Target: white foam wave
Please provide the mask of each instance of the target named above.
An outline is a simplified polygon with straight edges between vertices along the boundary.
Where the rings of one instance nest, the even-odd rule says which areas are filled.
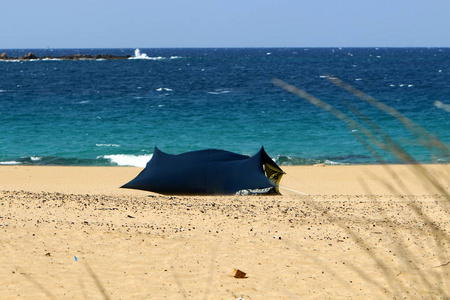
[[[0,60],[2,62],[22,62],[25,60],[15,59],[10,59],[6,60]],[[34,61],[32,60],[27,60],[30,61]]]
[[[391,87],[397,87],[395,86],[402,87],[410,87],[408,88],[413,87],[415,86],[412,84],[397,84],[399,85],[390,84]]]
[[[61,62],[70,60],[79,61],[105,61],[108,59],[102,58],[95,58],[97,59],[91,58],[79,58],[75,59],[59,58],[42,58],[34,61],[61,61]],[[29,60],[32,61],[34,60]]]
[[[141,53],[140,49],[136,48],[135,51],[134,56],[129,58],[130,59],[138,59],[155,60],[162,60],[167,58],[161,57],[150,57],[145,53]]]
[[[31,161],[38,161],[42,160],[42,157],[32,156],[30,157]]]
[[[152,60],[164,60],[167,58],[161,57],[130,57],[127,59],[137,59]]]
[[[446,104],[440,101],[435,101],[434,103],[435,107],[445,110],[445,111],[450,112],[450,104]]]
[[[139,48],[136,48],[134,54],[135,52],[135,57],[140,57],[144,58],[148,57],[146,53],[141,53]]]
[[[2,161],[4,162],[0,162],[0,165],[18,165],[22,163],[15,161]]]
[[[207,92],[208,94],[217,95],[230,93],[233,91],[227,90],[218,90],[211,92]]]
[[[118,144],[96,144],[97,147],[120,147],[120,145]]]
[[[120,166],[124,166],[145,167],[148,161],[152,158],[152,154],[146,155],[134,155],[118,154],[116,155],[107,155],[96,157],[98,158],[102,158],[107,159],[116,164]]]
[[[348,163],[344,163],[336,162],[328,160],[326,160],[325,159],[324,164],[329,165],[348,165]]]
[[[159,88],[157,89],[155,90],[160,92],[163,91],[174,91],[172,89],[168,88]]]
[[[52,61],[61,61],[61,62],[69,60],[70,59],[64,58],[50,58],[46,57],[48,58],[30,59],[18,59],[0,60],[0,61],[9,62],[33,62]],[[102,58],[97,59],[89,58],[80,58],[75,60],[80,61],[106,61],[106,59]]]

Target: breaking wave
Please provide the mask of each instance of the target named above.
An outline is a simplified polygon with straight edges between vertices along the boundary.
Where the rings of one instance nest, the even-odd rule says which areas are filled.
[[[134,155],[119,154],[115,155],[107,155],[99,156],[94,159],[90,158],[74,158],[66,157],[44,156],[33,156],[7,159],[0,161],[0,165],[39,165],[76,166],[124,166],[145,167],[148,161],[151,159],[152,155]]]
[[[97,147],[120,147],[120,145],[118,144],[96,144]]]
[[[280,155],[272,159],[280,166],[284,166],[305,165],[311,165],[325,163],[326,159],[312,159],[295,157]]]
[[[304,158],[281,155],[279,155],[272,159],[279,165],[282,166],[309,165],[321,164],[330,165],[338,165],[361,164],[366,164],[377,163],[372,157],[363,155],[355,155],[341,156],[325,158]]]
[[[216,95],[225,94],[232,93],[232,91],[230,90],[218,90],[214,91],[206,92],[209,94]]]
[[[106,159],[99,159],[77,158],[64,157],[46,156],[30,156],[28,157],[22,157],[10,159],[7,159],[0,161],[0,165],[39,165],[46,166],[44,165],[61,166],[108,166],[112,164]]]
[[[151,158],[152,156],[151,154],[147,155],[134,155],[119,154],[115,155],[109,155],[99,156],[98,158],[104,159],[108,160],[114,164],[114,165],[123,166],[145,167],[147,163]]]
[[[169,92],[174,90],[171,89],[169,88],[159,88],[155,90],[159,92],[165,91]]]
[[[145,53],[141,53],[140,49],[136,48],[134,52],[134,56],[129,58],[130,59],[134,59],[151,60],[162,60],[167,58],[161,57],[150,57]]]
[[[20,165],[21,163],[22,162],[14,161],[2,161],[1,160],[0,165]]]
[[[128,59],[149,60],[164,60],[169,59],[171,60],[176,59],[180,59],[184,57],[178,56],[170,56],[169,58],[160,56],[157,57],[153,57],[149,56],[145,53],[141,53],[141,50],[138,48],[136,48],[134,52],[134,56],[128,58]]]
[[[66,157],[44,156],[33,156],[14,158],[5,158],[4,160],[0,160],[0,165],[49,165],[72,166],[128,166],[144,168],[148,162],[152,158],[152,154],[137,155],[125,154],[112,154],[110,155],[102,155],[95,158],[78,158]],[[311,165],[317,164],[336,165],[361,164],[367,164],[376,163],[373,158],[368,156],[356,155],[322,158],[304,158],[282,155],[278,155],[272,159],[280,166]],[[98,144],[97,147],[111,147],[115,148],[121,146],[116,144]]]

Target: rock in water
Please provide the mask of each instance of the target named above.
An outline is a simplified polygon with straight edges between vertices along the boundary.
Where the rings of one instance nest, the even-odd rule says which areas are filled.
[[[37,59],[37,57],[31,52],[30,52],[22,57],[24,58],[22,59]]]

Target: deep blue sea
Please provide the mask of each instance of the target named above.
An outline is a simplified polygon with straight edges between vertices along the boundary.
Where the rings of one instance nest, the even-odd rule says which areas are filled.
[[[133,49],[0,49],[10,57],[19,56],[32,52],[39,57],[47,55],[94,54],[132,55],[136,59],[66,61],[60,60],[0,61],[0,164],[67,165],[124,165],[143,166],[150,158],[155,146],[161,150],[173,154],[209,148],[222,149],[253,156],[263,145],[268,154],[282,165],[299,165],[320,163],[335,164],[399,163],[398,159],[387,153],[381,152],[381,161],[356,140],[355,135],[358,131],[301,98],[282,90],[270,81],[274,78],[279,78],[308,92],[360,121],[363,117],[350,111],[356,106],[366,117],[370,118],[406,149],[420,163],[449,163],[448,153],[430,153],[393,117],[373,107],[331,83],[326,77],[330,73],[394,108],[442,140],[445,144],[450,145],[450,112],[435,106],[435,100],[450,105],[450,48],[257,48],[233,49],[140,49],[140,54]]]

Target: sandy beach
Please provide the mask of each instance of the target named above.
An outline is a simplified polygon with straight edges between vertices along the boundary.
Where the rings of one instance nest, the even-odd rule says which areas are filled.
[[[141,172],[140,168],[124,167],[0,166],[0,299],[297,299],[448,299],[450,292],[450,165],[320,166],[282,167],[286,174],[281,182],[282,196],[167,196],[118,188]],[[234,268],[247,273],[246,278],[233,278]]]

